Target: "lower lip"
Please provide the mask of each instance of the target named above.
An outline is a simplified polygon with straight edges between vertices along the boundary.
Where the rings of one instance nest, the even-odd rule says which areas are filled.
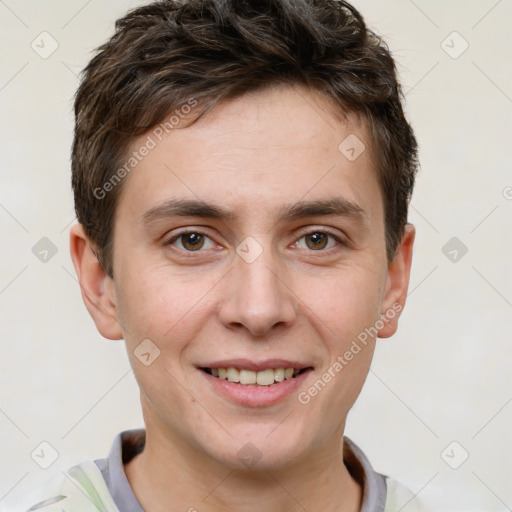
[[[214,388],[220,394],[234,402],[247,407],[263,407],[272,405],[282,400],[293,393],[303,382],[313,370],[309,369],[293,378],[267,386],[253,385],[243,385],[215,377],[201,370],[200,372]]]

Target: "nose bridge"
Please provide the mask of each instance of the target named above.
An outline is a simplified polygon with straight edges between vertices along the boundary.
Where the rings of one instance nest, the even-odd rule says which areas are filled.
[[[267,304],[276,300],[279,293],[281,284],[277,273],[278,265],[270,247],[265,247],[254,261],[249,261],[241,257],[235,265],[235,271],[239,277],[240,285],[255,304],[264,300]]]
[[[264,335],[274,326],[278,324],[289,324],[295,318],[295,310],[291,292],[282,281],[278,274],[281,264],[271,245],[270,237],[247,237],[238,247],[233,269],[230,273],[230,297],[224,302],[222,319],[226,323],[243,325],[254,335]]]

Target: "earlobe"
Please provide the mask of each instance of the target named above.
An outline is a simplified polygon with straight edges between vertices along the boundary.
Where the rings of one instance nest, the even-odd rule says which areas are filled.
[[[77,275],[83,300],[101,335],[108,339],[118,340],[123,338],[123,333],[119,322],[116,304],[115,290],[113,281],[105,272],[98,260],[93,250],[93,245],[87,236],[81,224],[75,224],[70,231],[70,253]]]
[[[411,224],[406,224],[402,240],[396,251],[395,257],[388,267],[388,274],[385,294],[382,306],[381,319],[383,326],[378,333],[378,337],[383,338],[387,338],[391,336],[396,332],[398,325],[398,319],[405,305],[409,283],[412,260],[413,247],[415,236],[415,227]]]

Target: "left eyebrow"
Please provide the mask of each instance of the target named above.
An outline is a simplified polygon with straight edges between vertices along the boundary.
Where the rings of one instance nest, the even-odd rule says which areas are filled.
[[[323,200],[317,200],[302,202],[286,205],[279,210],[278,220],[290,220],[299,219],[307,217],[320,216],[341,216],[361,219],[366,216],[364,210],[358,205],[342,197],[337,197]]]
[[[366,217],[364,210],[358,205],[342,197],[336,197],[328,199],[303,201],[282,206],[278,211],[277,221],[286,221],[318,216],[340,216],[352,218],[361,221]],[[188,216],[224,220],[236,220],[240,217],[233,212],[217,205],[199,200],[189,199],[171,199],[146,211],[142,216],[143,224],[149,224],[160,219],[179,216]]]

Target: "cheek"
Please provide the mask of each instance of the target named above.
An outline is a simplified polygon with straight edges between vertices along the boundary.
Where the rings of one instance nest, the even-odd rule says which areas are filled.
[[[146,269],[145,272],[133,273],[131,278],[120,274],[120,281],[125,284],[119,294],[118,311],[125,330],[126,347],[136,379],[145,398],[157,410],[165,410],[169,402],[180,405],[175,409],[183,410],[189,399],[188,395],[183,395],[179,382],[183,382],[182,356],[189,347],[193,346],[194,340],[199,338],[200,331],[204,328],[205,308],[212,307],[208,302],[208,291],[213,286],[196,279],[193,283],[169,275],[169,268],[154,272]],[[142,355],[151,354],[145,359]]]
[[[128,345],[132,347],[144,339],[149,338],[161,348],[169,349],[178,348],[182,339],[190,339],[201,324],[200,319],[208,305],[208,293],[215,284],[208,279],[187,279],[171,275],[171,271],[167,268],[152,272],[148,271],[135,273],[130,277],[120,275],[120,280],[124,284],[118,295],[118,311],[122,324],[126,330],[125,337]]]
[[[323,331],[329,332],[329,337],[337,348],[342,349],[345,344],[358,336],[358,334],[373,325],[379,318],[383,285],[381,276],[366,268],[360,268],[355,271],[342,269],[318,282],[318,286],[309,286],[305,282],[301,296],[312,313],[321,321],[319,325],[323,324]]]
[[[383,285],[379,284],[379,277],[367,268],[361,268],[356,272],[338,272],[330,278],[323,281],[322,292],[315,293],[309,287],[309,294],[304,302],[309,305],[310,311],[308,316],[323,340],[318,350],[326,351],[325,364],[321,370],[319,388],[325,383],[328,390],[324,401],[319,401],[318,406],[325,407],[327,416],[329,407],[348,413],[349,409],[361,391],[371,364],[375,346],[376,336],[375,325],[380,316],[380,293]]]

